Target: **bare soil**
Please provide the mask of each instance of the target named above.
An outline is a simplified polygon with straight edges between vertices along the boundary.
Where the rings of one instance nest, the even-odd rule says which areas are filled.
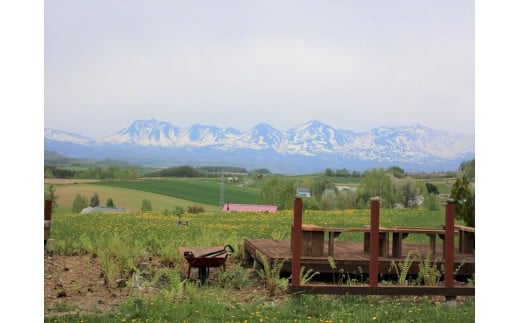
[[[119,287],[117,282],[105,284],[98,258],[94,255],[89,254],[83,255],[61,255],[46,253],[44,257],[44,305],[45,315],[53,316],[67,314],[82,314],[87,315],[107,313],[116,310],[120,303],[136,296],[136,286],[129,286],[131,279],[121,282]],[[262,294],[266,295],[266,290],[258,284],[253,285],[240,291],[238,298],[245,302]],[[159,290],[154,288],[146,289],[139,288],[138,292],[140,297],[153,297]],[[440,296],[432,296],[429,301],[433,304],[440,304],[445,302],[444,297]],[[414,303],[421,297],[407,296],[402,298]],[[210,274],[208,281],[216,280],[217,271],[213,270]],[[198,279],[197,270],[192,270],[190,278],[194,281]],[[153,267],[166,266],[159,262],[150,261]],[[251,269],[251,277],[254,281],[258,278],[254,269]],[[187,276],[187,264],[181,268],[183,275]],[[458,297],[456,303],[462,302],[468,297]],[[279,295],[282,299],[284,296]]]
[[[83,313],[102,313],[110,311],[116,307],[122,301],[130,297],[128,289],[105,285],[101,272],[100,266],[97,258],[91,255],[66,256],[46,254],[44,262],[45,271],[44,296],[45,314],[55,314],[68,312]]]
[[[45,178],[44,180],[44,184],[73,184],[88,183],[97,182],[100,180],[94,179],[69,179],[49,178]]]
[[[125,280],[121,279],[119,285],[117,281],[106,284],[101,269],[98,257],[92,254],[76,255],[60,255],[49,253],[44,255],[44,303],[45,315],[82,314],[99,314],[106,313],[116,310],[119,304],[136,296],[150,298],[157,294],[160,290],[156,288],[141,288],[141,286],[133,286],[133,281],[131,277]],[[245,301],[252,297],[254,293],[266,294],[261,288],[251,286],[251,289],[241,291],[238,297]],[[218,269],[214,267],[209,273],[208,281],[213,282],[217,281]],[[150,259],[149,265],[155,269],[162,267],[170,267],[163,263],[159,260],[155,261]],[[187,264],[181,263],[182,279],[187,278]],[[190,280],[198,282],[198,271],[192,269]]]

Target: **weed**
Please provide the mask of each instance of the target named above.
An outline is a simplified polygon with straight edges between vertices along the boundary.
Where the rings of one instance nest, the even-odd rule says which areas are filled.
[[[306,271],[305,268],[305,266],[302,266],[300,272],[300,283],[303,285],[307,284],[311,282],[313,277],[321,273],[317,272],[314,272],[312,268]]]
[[[269,296],[274,296],[278,291],[283,292],[287,291],[288,285],[288,279],[284,278],[280,278],[280,274],[285,260],[276,260],[271,262],[264,253],[257,252],[257,256],[262,260],[263,268],[259,269],[258,273],[260,277],[263,281],[268,291]]]
[[[104,283],[106,286],[110,286],[110,282],[114,282],[116,280],[117,274],[117,267],[115,263],[112,259],[109,253],[106,249],[99,249],[97,253],[98,255],[101,270],[102,276],[103,274]]]
[[[332,273],[333,283],[336,284],[335,279],[335,271],[337,268],[334,258],[332,256],[328,256],[327,261],[328,259],[329,266],[331,267],[332,271]]]
[[[95,248],[93,243],[89,237],[86,233],[84,233],[80,235],[79,240],[79,249],[81,253],[85,253],[85,254],[94,252]]]
[[[400,286],[404,286],[408,284],[407,279],[408,274],[414,259],[417,252],[413,250],[407,254],[403,261],[400,261],[397,265],[394,260],[391,263],[390,269],[394,269],[395,270],[398,277],[398,285]]]
[[[218,276],[218,285],[223,288],[231,288],[236,290],[240,290],[246,286],[250,284],[249,272],[240,266],[234,266],[231,268],[229,268],[225,271],[220,272]]]
[[[433,254],[430,250],[424,258],[420,260],[418,267],[419,267],[419,271],[417,279],[418,284],[422,284],[430,286],[435,286],[439,285],[442,274],[437,265],[436,259],[432,259]]]
[[[74,311],[78,308],[77,307],[75,304],[68,302],[57,302],[55,306],[56,306],[56,311],[59,312],[69,312]]]
[[[162,268],[156,272],[154,277],[151,283],[153,286],[157,286],[161,287],[161,294],[168,300],[173,301],[182,299],[186,296],[185,293],[185,289],[189,284],[187,280],[181,278],[181,274],[178,269]]]
[[[352,282],[348,273],[345,273],[344,269],[342,268],[338,270],[337,277],[337,284],[342,285],[345,279],[346,279],[348,285],[352,284]],[[327,260],[332,270],[332,273],[333,283],[336,284],[336,272],[337,266],[333,257],[332,256],[328,256]]]

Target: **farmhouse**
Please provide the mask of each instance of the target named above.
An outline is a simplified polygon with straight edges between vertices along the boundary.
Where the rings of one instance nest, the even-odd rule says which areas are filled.
[[[226,203],[223,208],[222,211],[236,212],[266,212],[270,213],[277,212],[279,208],[275,205],[269,205],[247,204],[240,204]]]
[[[304,187],[298,187],[296,193],[297,196],[306,197],[311,197],[311,194],[309,189]]]
[[[126,210],[122,208],[112,207],[98,207],[100,206],[95,207],[89,206],[81,210],[80,214],[100,213],[118,213],[127,212]]]
[[[339,191],[343,190],[350,191],[355,191],[355,188],[351,186],[345,185],[336,185],[336,187],[338,190]]]

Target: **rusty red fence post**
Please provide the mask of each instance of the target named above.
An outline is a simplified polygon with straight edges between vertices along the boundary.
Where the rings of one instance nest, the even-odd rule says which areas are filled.
[[[52,200],[45,200],[44,207],[44,220],[47,221],[51,221],[52,213]]]
[[[301,197],[296,197],[294,203],[294,214],[292,238],[293,253],[292,258],[292,271],[291,286],[300,286],[300,272],[301,262],[302,240],[302,215],[303,203]]]
[[[447,202],[445,210],[445,248],[444,252],[445,258],[445,265],[444,263],[445,271],[444,284],[446,288],[454,288],[454,216],[455,218],[454,200],[450,199]]]
[[[370,251],[369,274],[369,287],[378,287],[378,271],[379,263],[378,259],[379,255],[379,203],[379,197],[375,197],[370,200]]]

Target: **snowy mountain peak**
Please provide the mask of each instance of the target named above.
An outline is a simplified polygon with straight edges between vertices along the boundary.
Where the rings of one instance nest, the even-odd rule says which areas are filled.
[[[243,132],[233,128],[221,128],[211,125],[196,124],[186,128],[179,128],[168,122],[151,119],[135,121],[128,127],[100,140],[93,140],[77,134],[50,129],[45,129],[45,149],[53,150],[65,155],[72,151],[77,154],[92,148],[94,154],[103,154],[107,157],[111,154],[115,154],[119,146],[136,155],[153,148],[163,149],[162,159],[171,157],[174,152],[190,151],[189,155],[194,159],[194,149],[205,150],[199,158],[206,160],[208,154],[216,155],[210,159],[218,162],[219,155],[232,156],[241,155],[248,161],[253,150],[261,154],[255,158],[261,159],[268,155],[271,160],[276,156],[280,158],[306,158],[307,162],[311,160],[320,160],[341,165],[341,161],[357,160],[366,163],[380,163],[422,165],[447,161],[454,163],[474,158],[475,145],[473,136],[456,134],[431,129],[418,124],[410,126],[388,127],[380,127],[367,132],[358,133],[347,130],[339,130],[315,120],[282,132],[265,123],[261,123]],[[152,154],[149,159],[157,158]]]
[[[94,144],[95,140],[86,137],[75,133],[67,132],[53,129],[45,128],[44,131],[44,138],[47,140],[52,140],[58,142],[67,142],[76,144],[81,145],[87,145]]]

